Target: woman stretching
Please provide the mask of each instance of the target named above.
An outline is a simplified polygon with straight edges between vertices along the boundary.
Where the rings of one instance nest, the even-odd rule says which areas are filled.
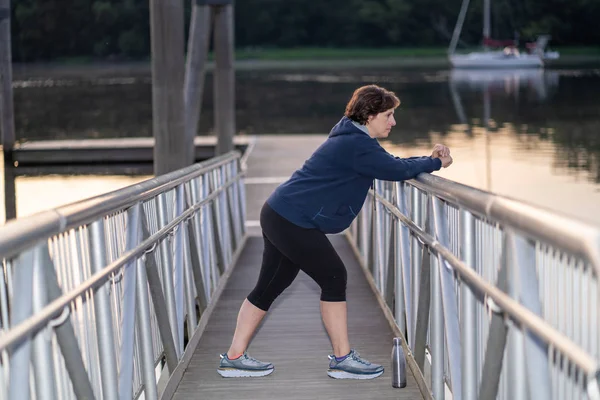
[[[384,368],[380,365],[368,362],[350,347],[347,325],[346,291],[347,275],[345,266],[325,234],[341,232],[349,226],[361,209],[374,179],[396,181],[411,179],[423,172],[430,173],[452,164],[449,148],[436,144],[431,156],[403,158],[393,157],[378,144],[377,138],[386,138],[395,124],[394,113],[400,102],[394,93],[374,85],[357,88],[346,107],[344,117],[333,127],[327,139],[298,170],[272,193],[261,210],[260,220],[264,241],[264,250],[261,269],[256,286],[244,301],[238,315],[237,324],[229,350],[222,354],[217,372],[224,377],[266,376],[273,372],[274,366],[270,363],[258,361],[246,354],[246,349],[258,326],[274,301],[293,281],[301,269],[321,287],[320,305],[322,318],[333,348],[327,373],[331,378],[372,379],[382,375]]]

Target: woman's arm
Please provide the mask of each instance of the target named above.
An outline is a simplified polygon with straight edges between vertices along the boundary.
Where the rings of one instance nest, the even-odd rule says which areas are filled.
[[[425,156],[426,157],[397,158],[386,151],[375,141],[367,140],[355,149],[353,169],[360,174],[368,176],[377,179],[392,181],[398,181],[412,179],[422,172],[432,172],[438,170],[442,167],[442,159]]]

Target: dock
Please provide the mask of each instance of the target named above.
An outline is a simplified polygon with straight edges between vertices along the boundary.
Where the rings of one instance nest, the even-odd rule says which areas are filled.
[[[344,262],[348,271],[348,309],[350,344],[366,359],[384,365],[385,373],[375,380],[336,380],[327,376],[328,356],[332,351],[320,314],[320,288],[302,271],[290,287],[276,300],[259,329],[247,352],[254,357],[274,363],[275,373],[263,378],[222,378],[216,371],[220,353],[227,351],[234,331],[239,307],[256,282],[260,268],[263,244],[258,221],[259,209],[273,189],[303,163],[327,136],[321,135],[296,135],[292,136],[259,136],[250,150],[248,159],[247,192],[247,220],[249,238],[214,308],[193,355],[173,396],[176,400],[237,398],[250,399],[361,399],[417,399],[423,397],[409,369],[407,388],[393,389],[391,382],[391,356],[393,332],[349,244],[343,235],[331,235],[330,239]]]

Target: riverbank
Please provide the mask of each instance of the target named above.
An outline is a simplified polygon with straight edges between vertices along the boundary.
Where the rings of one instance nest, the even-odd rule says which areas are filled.
[[[449,67],[445,48],[412,48],[352,49],[301,48],[299,49],[237,49],[235,56],[235,68],[239,71],[278,69],[345,69],[374,67],[381,68],[436,68],[441,69]],[[70,59],[50,62],[22,63],[13,63],[13,74],[16,80],[29,77],[82,76],[90,77],[144,75],[150,74],[151,69],[150,60],[130,61],[113,61],[78,59]],[[556,60],[547,60],[546,68],[562,68],[600,66],[600,47],[573,47],[569,48],[557,48],[561,56]],[[211,71],[214,65],[211,55],[207,64],[207,70]]]

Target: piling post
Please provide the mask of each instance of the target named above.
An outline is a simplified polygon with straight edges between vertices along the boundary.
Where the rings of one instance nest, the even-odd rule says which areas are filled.
[[[190,165],[193,161],[190,157],[189,147],[193,148],[193,137],[191,143],[184,133],[184,101],[183,94],[184,72],[184,23],[183,0],[165,1],[161,0],[150,0],[150,13],[152,73],[153,134],[155,139],[154,152],[154,175],[160,175]]]
[[[216,151],[216,155],[223,154],[233,150],[233,138],[235,130],[235,101],[234,96],[235,92],[234,85],[234,57],[233,50],[234,46],[233,23],[233,6],[232,1],[228,1],[227,4],[219,5],[213,7],[214,13],[214,41],[215,55],[214,90],[215,116],[215,129],[218,136],[218,141]],[[222,1],[219,3],[226,3]]]

